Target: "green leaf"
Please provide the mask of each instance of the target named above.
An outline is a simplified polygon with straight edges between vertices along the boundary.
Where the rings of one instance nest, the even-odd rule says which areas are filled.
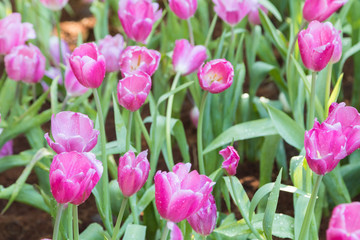
[[[144,211],[147,206],[154,200],[155,196],[155,185],[153,185],[149,188],[148,188],[139,201],[138,201],[136,206],[137,206],[138,211],[137,211],[139,214]]]
[[[35,151],[33,150],[26,150],[28,151],[24,151],[17,155],[13,155],[7,156],[0,158],[0,173],[12,168],[26,165],[31,161],[32,157],[35,153]]]
[[[281,139],[282,138],[278,135],[273,135],[269,136],[266,136],[263,144],[261,149],[260,160],[260,186],[261,186],[271,181],[272,172],[275,159],[277,151],[278,151],[278,146]]]
[[[118,103],[114,94],[113,95],[113,101],[114,113],[115,129],[117,144],[121,147],[121,151],[122,153],[126,151],[125,149],[126,135],[127,132],[126,125],[123,119],[119,109]]]
[[[190,81],[192,82],[187,82],[179,86],[173,90],[166,93],[160,96],[159,100],[158,98],[157,106],[159,107],[160,104],[168,98],[173,95],[183,90],[184,89],[185,89],[195,83],[193,82],[195,81]]]
[[[341,174],[348,190],[351,196],[352,197],[353,197],[357,196],[360,192],[360,183],[359,185],[360,179],[360,173],[359,175],[360,169],[360,163],[352,163],[341,167]],[[0,164],[1,166],[1,162]]]
[[[333,200],[336,206],[342,203],[349,203],[351,202],[351,198],[347,188],[343,179],[340,172],[340,166],[338,165],[335,169],[328,173],[324,176],[323,181],[326,187],[328,193]]]
[[[359,42],[354,45],[348,50],[344,53],[342,58],[340,62],[340,68],[339,66],[340,71],[342,70],[347,59],[351,57],[353,55],[360,51],[360,42]]]
[[[271,12],[275,17],[278,21],[282,22],[282,18],[280,13],[277,9],[270,1],[266,0],[259,0],[258,2]]]
[[[102,226],[97,223],[91,223],[80,235],[80,240],[104,240],[104,231]]]
[[[327,104],[327,108],[325,109],[329,109],[329,107],[332,103],[337,101],[341,88],[342,78],[343,80],[343,75],[342,73],[339,77],[333,90],[331,93],[330,97]]]
[[[146,227],[142,225],[133,224],[129,224],[126,229],[125,234],[123,240],[143,240],[145,239],[146,231]]]
[[[231,177],[233,180],[230,179],[230,177],[224,177],[224,178],[226,184],[226,186],[234,202],[239,208],[243,209],[243,212],[247,213],[248,211],[249,213],[250,201],[247,195],[247,194],[239,180],[239,179],[233,176]],[[234,186],[234,191],[236,192],[233,192],[231,181],[233,182]]]
[[[59,77],[57,77],[52,81],[50,89],[51,103],[51,107],[53,114],[56,114],[58,110],[58,83]]]

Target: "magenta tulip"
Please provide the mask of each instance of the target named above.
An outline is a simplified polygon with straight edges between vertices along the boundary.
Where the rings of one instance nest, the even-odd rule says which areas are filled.
[[[124,196],[129,197],[136,193],[142,188],[146,181],[148,177],[150,166],[149,162],[147,158],[147,150],[140,153],[135,157],[135,153],[131,151],[127,152],[124,156],[120,157],[119,161],[118,174],[118,183],[121,190]]]
[[[212,0],[215,5],[214,7],[214,11],[218,14],[221,19],[227,23],[232,26],[234,26],[240,22],[249,12],[249,9],[245,1],[233,0]]]
[[[161,217],[169,221],[177,223],[187,218],[199,210],[207,199],[212,190],[214,183],[211,179],[204,175],[200,175],[196,170],[189,172],[192,164],[188,163],[178,163],[173,168],[173,172],[164,172],[158,171],[154,177],[155,185],[155,201],[157,209]]]
[[[169,0],[169,6],[171,10],[175,13],[175,15],[184,20],[188,19],[194,15],[197,9],[197,4],[198,6],[197,0]]]
[[[227,147],[219,152],[219,153],[224,159],[223,164],[222,162],[222,167],[229,175],[234,176],[236,173],[237,168],[240,158],[240,157],[237,152],[233,146],[229,146]]]
[[[18,46],[13,48],[9,54],[5,56],[5,65],[6,71],[9,77],[13,80],[18,81],[22,81],[28,83],[36,83],[40,81],[44,75],[45,69],[46,60],[39,48],[29,43],[29,46],[25,45]]]
[[[106,61],[106,71],[109,72],[115,72],[120,70],[119,62],[120,56],[124,48],[124,42],[123,38],[120,34],[116,34],[118,35],[112,36],[108,35],[103,39],[99,41],[99,49],[101,53],[105,57]]]
[[[130,46],[125,49],[120,58],[119,63],[121,71],[124,76],[140,71],[147,73],[150,77],[157,70],[161,58],[161,54],[155,50],[150,50],[145,47],[135,46]]]
[[[90,88],[97,88],[101,85],[103,80],[105,76],[106,71],[105,56],[101,55],[95,43],[85,43],[82,44],[74,50],[69,60],[71,68],[79,82],[85,87]]]
[[[68,0],[40,0],[41,3],[47,8],[53,11],[57,11],[62,9],[68,2]]]
[[[245,0],[245,6],[246,4],[248,11],[249,9],[248,15],[248,19],[251,24],[257,25],[261,23],[261,21],[259,15],[259,10],[262,10],[266,15],[268,12],[268,10],[256,0]]]
[[[52,36],[51,38],[50,36],[49,47],[50,54],[52,58],[52,64],[55,66],[59,66],[60,62],[60,55],[59,40],[57,36]],[[67,64],[68,60],[69,57],[71,53],[68,45],[62,38],[61,41],[61,46],[62,58],[62,62],[65,66]]]
[[[162,14],[162,10],[158,10],[159,6],[158,3],[154,3],[150,0],[119,0],[119,8],[118,15],[123,28],[125,33],[127,37],[138,42],[145,43],[147,38],[151,32],[154,23],[160,18]]]
[[[171,231],[170,236],[170,240],[184,240],[183,235],[180,229],[175,223],[171,222],[167,222],[167,228]]]
[[[79,82],[75,76],[69,64],[66,68],[65,75],[65,83],[64,83],[67,94],[71,97],[75,97],[80,96],[86,93],[89,89],[85,87],[81,84]]]
[[[103,170],[102,163],[96,159],[94,154],[90,153],[68,152],[67,152],[56,155],[55,156],[51,164],[49,174],[50,185],[51,191],[56,201],[61,204],[72,203],[70,204],[78,205],[82,203],[90,196],[91,192],[101,177]]]
[[[212,93],[218,93],[222,92],[231,86],[233,81],[234,71],[233,67],[231,63],[224,59],[216,59],[207,63],[203,66],[199,68],[198,75],[199,83],[201,88]]]
[[[309,22],[316,20],[321,22],[325,20],[329,17],[347,2],[347,0],[306,0],[303,9],[303,17]]]
[[[94,148],[97,143],[97,139],[100,131],[94,129],[93,123],[88,117],[88,116],[81,113],[77,113],[68,111],[64,111],[52,116],[51,123],[51,131],[55,142],[50,138],[48,133],[45,134],[45,137],[50,147],[57,153],[76,151],[79,152],[89,152]]]
[[[183,75],[187,75],[196,71],[206,59],[207,58],[206,49],[204,46],[200,45],[194,46],[190,44],[188,40],[184,39],[180,39],[182,40],[176,40],[172,60],[173,67],[176,72],[180,72]]]
[[[360,202],[351,202],[353,203],[341,204],[334,208],[332,214],[329,225],[329,227],[326,232],[327,240],[360,240]]]
[[[14,47],[25,44],[27,40],[36,38],[36,34],[33,28],[33,25],[29,23],[21,23],[21,14],[17,13],[13,13],[0,20],[0,55],[4,55],[9,53]]]
[[[117,93],[119,104],[125,108],[133,112],[139,109],[144,103],[150,91],[152,83],[150,76],[142,72],[138,72],[131,75],[129,75],[119,81],[117,89]]]

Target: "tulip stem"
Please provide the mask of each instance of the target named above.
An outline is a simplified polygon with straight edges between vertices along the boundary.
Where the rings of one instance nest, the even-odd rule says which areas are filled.
[[[131,132],[132,125],[133,113],[134,112],[130,111],[128,119],[127,127],[126,138],[126,145],[125,152],[128,152],[130,150],[130,146]]]
[[[174,94],[169,97],[166,114],[166,141],[168,160],[168,167],[170,171],[174,165],[173,157],[172,153],[171,136],[171,131],[170,127],[171,119],[172,109],[174,98]],[[170,92],[171,91],[175,89],[180,79],[181,73],[179,72],[178,71],[174,79],[171,88]]]
[[[198,161],[200,174],[205,174],[205,170],[203,156],[203,150],[202,137],[203,119],[204,112],[206,103],[206,99],[208,94],[208,91],[205,91],[203,95],[202,100],[200,106],[199,117],[198,121],[197,136],[197,143],[198,157]]]
[[[122,201],[122,202],[118,216],[115,227],[113,231],[112,240],[116,240],[117,236],[118,233],[120,229],[121,223],[124,213],[128,200],[128,197],[124,197]]]
[[[33,103],[37,102],[36,101],[36,83],[31,84],[32,86],[32,91],[33,93],[32,92],[33,98]]]
[[[54,228],[53,235],[53,240],[57,240],[58,238],[60,223],[61,218],[64,207],[63,203],[62,205],[61,203],[58,207]]]
[[[77,205],[73,205],[72,207],[73,215],[73,222],[74,236],[74,240],[79,240],[79,233],[78,216],[78,207]]]
[[[168,231],[169,233],[169,229],[166,224],[165,227],[161,237],[161,240],[166,240],[167,239]]]
[[[137,111],[135,112],[136,116],[135,116],[141,129],[143,135],[150,149],[151,149],[151,142],[149,134],[143,122],[139,111]]]
[[[217,20],[218,16],[216,13],[213,18],[208,32],[204,46],[205,46],[206,49],[211,39]]]
[[[190,19],[189,17],[187,20],[187,21],[189,33],[190,42],[193,46],[195,44],[194,39],[193,31],[192,26]]]
[[[56,20],[56,25],[58,37],[59,51],[59,66],[61,74],[63,81],[65,81],[64,72],[63,67],[62,69],[61,65],[63,62],[63,58],[64,56],[62,54],[62,49],[61,32],[60,23],[61,11],[59,11]]]
[[[313,126],[315,115],[315,105],[316,87],[316,72],[314,71],[312,72],[311,87],[310,104],[308,114],[308,121],[307,123],[308,127],[306,128],[311,129]]]
[[[306,236],[307,236],[310,224],[316,201],[317,195],[323,175],[318,175],[314,186],[311,195],[306,211],[303,223],[301,229],[300,234],[298,239],[307,239]]]
[[[324,118],[327,118],[328,114],[328,112],[330,104],[328,101],[329,101],[330,94],[331,82],[331,77],[333,66],[333,64],[331,63],[329,63],[327,74],[326,85],[325,93],[324,110]]]
[[[208,239],[206,238],[208,237],[203,235],[202,238],[204,240]]]

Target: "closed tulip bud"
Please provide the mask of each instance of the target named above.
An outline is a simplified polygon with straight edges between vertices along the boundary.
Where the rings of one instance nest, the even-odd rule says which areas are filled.
[[[183,235],[180,229],[175,223],[171,222],[167,222],[167,228],[171,231],[170,236],[170,240],[184,240]]]
[[[157,209],[161,217],[169,221],[176,223],[181,221],[187,218],[199,210],[207,200],[212,190],[214,183],[211,179],[204,175],[200,175],[196,170],[190,172],[191,164],[189,163],[178,163],[173,168],[173,172],[164,172],[158,171],[154,177],[155,185],[155,201]]]
[[[233,67],[231,63],[224,59],[216,59],[207,63],[203,66],[199,68],[198,75],[199,83],[201,88],[212,93],[219,93],[225,90],[230,87],[233,81],[234,71]]]
[[[118,15],[124,31],[128,38],[138,42],[145,43],[147,38],[151,32],[154,23],[160,18],[162,14],[162,10],[158,10],[159,6],[158,2],[153,4],[151,0],[119,0],[119,8]]]
[[[50,147],[57,153],[76,151],[79,152],[89,152],[94,148],[97,143],[97,139],[100,131],[94,129],[93,123],[88,117],[88,116],[81,113],[77,113],[68,111],[64,111],[52,116],[51,123],[51,127],[52,135],[55,141],[55,142],[50,138],[48,133],[45,134],[45,137]]]
[[[249,12],[249,9],[245,1],[233,0],[212,0],[215,5],[214,7],[214,11],[218,14],[221,19],[227,23],[232,26],[234,26],[240,22]]]
[[[119,62],[120,56],[124,48],[124,42],[123,37],[119,34],[118,34],[113,37],[109,35],[108,35],[103,39],[99,41],[99,49],[101,53],[105,57],[106,61],[106,71],[109,72],[115,72],[120,70]]]
[[[64,83],[67,94],[71,97],[75,97],[80,96],[86,93],[89,89],[85,87],[81,84],[79,82],[75,76],[70,66],[68,65],[65,72],[65,83]]]
[[[194,46],[190,44],[188,40],[184,39],[180,39],[182,40],[176,40],[172,58],[172,62],[174,70],[177,72],[179,72],[183,75],[187,75],[196,71],[206,59],[207,58],[206,49],[204,46],[200,45]]]
[[[27,40],[36,38],[36,34],[33,28],[33,25],[29,23],[21,23],[21,14],[17,13],[13,13],[0,20],[0,55],[4,55],[9,53],[14,47],[25,44]]]
[[[106,69],[105,56],[101,55],[95,43],[86,43],[82,44],[74,50],[69,60],[71,68],[79,82],[85,87],[90,88],[97,88],[101,85],[106,73]]]
[[[120,68],[123,76],[124,76],[140,71],[144,72],[150,76],[157,70],[161,58],[161,54],[155,50],[150,50],[145,47],[135,46],[128,46],[121,55],[119,62]]]
[[[197,0],[169,0],[169,6],[171,10],[175,13],[175,15],[182,19],[186,20],[194,15],[197,9],[197,4],[198,6]]]
[[[59,40],[57,36],[52,36],[51,38],[50,36],[49,47],[49,51],[52,58],[52,64],[55,66],[59,66],[60,62],[60,55]],[[71,54],[68,44],[62,39],[61,40],[61,46],[62,58],[62,62],[65,66],[67,64],[69,55]]]
[[[90,196],[91,192],[102,176],[103,168],[102,163],[96,159],[94,154],[90,153],[67,152],[55,155],[55,156],[50,166],[49,177],[51,191],[56,201],[61,204],[72,203],[70,204],[78,205],[84,202]]]
[[[240,157],[237,152],[233,146],[228,146],[228,147],[220,151],[219,153],[224,159],[223,163],[222,164],[222,168],[225,169],[228,174],[232,176],[236,174],[237,167],[240,159]]]
[[[142,152],[137,156],[131,151],[127,152],[124,156],[120,157],[119,161],[118,174],[118,183],[121,190],[124,196],[129,197],[136,193],[142,188],[146,181],[148,177],[150,166],[149,162],[147,158],[147,150]]]
[[[245,0],[245,3],[249,11],[248,15],[248,19],[251,24],[257,25],[261,23],[261,21],[259,16],[259,12],[260,8],[266,15],[268,12],[268,10],[256,0]]]
[[[139,109],[144,103],[150,91],[152,85],[150,76],[142,72],[138,72],[131,75],[129,75],[119,81],[117,89],[117,93],[119,104],[125,108],[133,112]]]
[[[41,3],[47,8],[53,11],[57,11],[62,9],[68,2],[68,0],[40,0]]]
[[[5,56],[5,65],[6,71],[9,77],[13,80],[18,81],[22,81],[28,83],[36,83],[40,81],[44,75],[45,69],[46,60],[40,50],[35,46],[29,43],[29,46],[25,45],[18,46],[12,49],[10,53]]]
[[[316,20],[321,22],[325,20],[329,17],[347,2],[347,0],[305,0],[305,3],[303,9],[303,17],[309,22]]]

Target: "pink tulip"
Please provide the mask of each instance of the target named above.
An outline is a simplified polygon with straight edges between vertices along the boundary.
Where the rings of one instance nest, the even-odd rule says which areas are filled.
[[[57,36],[52,36],[51,38],[50,36],[49,47],[50,54],[52,58],[52,64],[55,66],[59,66],[60,62],[60,56],[59,41]],[[71,54],[68,44],[62,39],[61,38],[62,62],[65,66],[66,65],[70,54]]]
[[[342,55],[342,39],[341,41],[340,30],[339,32],[338,30],[339,34],[336,34],[333,42],[335,47],[334,46],[334,51],[332,57],[330,61],[330,63],[337,63],[340,59]]]
[[[105,75],[106,70],[105,57],[101,55],[95,43],[86,43],[82,44],[74,50],[69,60],[71,68],[79,82],[85,87],[90,88],[97,88],[101,85]]]
[[[329,17],[347,2],[347,0],[305,0],[305,3],[303,9],[303,15],[305,19],[309,22],[316,20],[321,22],[325,20]]]
[[[337,205],[333,210],[328,229],[326,233],[327,237],[327,240],[360,240],[360,202],[353,202],[351,203]]]
[[[198,6],[197,0],[169,0],[169,6],[171,10],[175,13],[175,15],[184,20],[188,19],[194,15],[197,9],[197,4]]]
[[[176,40],[172,60],[173,67],[176,72],[180,72],[183,75],[187,75],[196,71],[206,59],[207,58],[206,49],[204,46],[200,45],[194,46],[190,44],[188,40],[184,39],[180,39],[182,40]]]
[[[312,21],[306,30],[302,30],[299,34],[298,41],[301,57],[304,64],[308,69],[315,71],[321,71],[329,62],[331,59],[333,63],[340,58],[341,54],[341,41],[339,35],[340,31],[336,30],[330,22],[322,23],[316,21]]]
[[[130,151],[125,154],[124,156],[120,157],[119,161],[118,174],[118,183],[121,190],[124,196],[129,197],[136,193],[142,188],[146,181],[148,177],[150,166],[149,162],[147,158],[147,150],[138,154],[136,158],[134,152]]]
[[[121,55],[119,62],[120,68],[123,76],[124,76],[140,71],[147,73],[150,77],[157,70],[161,58],[161,54],[155,50],[150,50],[145,47],[135,46],[128,46]]]
[[[189,217],[188,216],[187,220],[195,232],[196,232],[201,235],[206,236],[212,233],[216,225],[217,217],[217,210],[215,202],[215,200],[212,194],[209,194],[209,197],[202,207],[195,213]]]
[[[21,14],[17,13],[13,13],[0,20],[0,55],[4,55],[9,53],[14,47],[25,44],[27,40],[36,38],[36,34],[33,28],[33,25],[29,23],[21,23]]]
[[[171,231],[170,236],[170,240],[184,240],[183,235],[180,229],[175,223],[171,222],[167,222],[167,228]]]
[[[96,159],[94,154],[90,153],[69,152],[65,152],[55,156],[50,166],[49,177],[51,191],[56,201],[61,204],[72,203],[70,204],[78,205],[82,203],[90,196],[91,192],[101,177],[103,170],[102,163]]]
[[[222,92],[231,86],[233,81],[234,71],[233,67],[231,63],[224,59],[216,59],[207,63],[203,66],[199,68],[198,75],[199,83],[201,88],[212,93],[218,93]]]
[[[40,0],[41,3],[47,8],[53,11],[57,11],[62,9],[68,2],[68,0]]]
[[[109,72],[115,72],[120,70],[119,62],[120,56],[124,48],[124,42],[123,37],[119,34],[118,34],[113,37],[109,35],[108,35],[103,39],[99,41],[99,49],[101,53],[102,54],[103,54],[106,60],[106,71]]]
[[[11,140],[7,142],[0,148],[0,158],[10,155],[14,154],[13,153],[13,141]],[[4,129],[0,128],[0,136],[1,134],[3,130]],[[1,113],[0,115],[0,123],[1,121]]]
[[[227,23],[232,26],[234,26],[240,22],[249,12],[249,9],[245,1],[233,0],[212,0],[215,5],[214,7],[214,11],[218,14],[221,19]]]
[[[51,127],[52,135],[55,141],[54,143],[47,132],[45,135],[45,137],[50,147],[57,153],[76,151],[79,152],[89,152],[94,148],[97,143],[97,139],[100,131],[94,129],[93,123],[88,117],[88,116],[81,113],[77,113],[68,111],[64,111],[52,116],[51,123]]]
[[[29,43],[29,46],[25,45],[18,46],[13,48],[9,54],[5,56],[5,65],[6,71],[9,77],[13,80],[18,81],[22,81],[28,83],[36,83],[40,81],[44,75],[45,69],[46,60],[40,50],[35,46]]]
[[[252,24],[257,25],[261,23],[261,21],[259,16],[259,12],[260,8],[264,13],[266,13],[267,15],[268,11],[264,6],[259,3],[258,4],[258,0],[245,0],[245,6],[246,4],[248,11],[249,9],[248,18],[249,22]]]
[[[68,65],[65,72],[65,87],[67,94],[71,97],[75,97],[80,96],[86,93],[89,89],[80,84],[76,77],[75,76],[70,66]]]
[[[325,122],[321,124],[315,120],[314,127],[310,130],[305,132],[304,146],[306,151],[306,159],[309,166],[316,174],[320,175],[324,175],[329,172],[333,170],[337,165],[339,161],[347,156],[346,147],[346,138],[342,131],[340,122],[332,125]]]
[[[123,28],[125,33],[129,38],[138,42],[145,43],[147,38],[151,32],[154,23],[160,18],[162,14],[162,10],[158,10],[159,6],[158,3],[154,3],[150,0],[119,0],[119,8],[118,15]]]
[[[119,104],[125,108],[133,112],[139,109],[144,103],[150,91],[152,83],[150,76],[142,72],[138,72],[131,75],[129,75],[119,81],[117,89],[117,93]]]
[[[199,109],[195,106],[194,106],[191,111],[190,113],[190,117],[193,124],[197,127],[198,125],[199,113]]]
[[[237,168],[240,158],[240,157],[237,152],[233,146],[228,146],[228,147],[220,151],[219,153],[224,159],[223,163],[222,164],[222,168],[226,170],[226,171],[229,175],[234,176],[236,173]]]
[[[204,175],[199,175],[196,170],[189,172],[191,167],[191,163],[178,163],[173,168],[173,172],[164,172],[158,171],[154,177],[155,185],[155,201],[157,209],[161,217],[169,221],[177,223],[187,218],[199,210],[204,203],[208,198],[212,190],[212,187],[215,183],[211,181],[211,179]]]

